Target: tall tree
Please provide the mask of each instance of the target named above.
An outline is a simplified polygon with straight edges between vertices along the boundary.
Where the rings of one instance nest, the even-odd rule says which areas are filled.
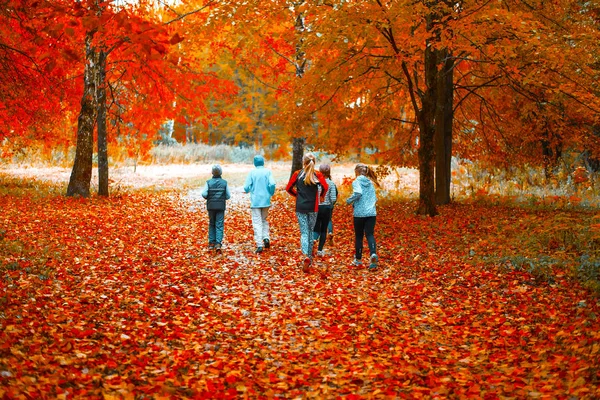
[[[413,163],[416,145],[421,179],[418,213],[432,215],[436,213],[434,192],[433,165],[440,169],[437,174],[438,202],[448,201],[450,151],[475,160],[487,158],[522,163],[527,159],[540,163],[542,151],[539,140],[545,137],[534,128],[535,122],[523,127],[523,119],[518,118],[524,109],[523,104],[535,104],[531,89],[535,85],[551,100],[545,112],[563,116],[583,127],[593,120],[598,101],[590,71],[597,35],[592,29],[589,17],[575,11],[578,3],[569,1],[557,3],[548,11],[541,2],[530,3],[512,2],[493,3],[477,1],[450,2],[424,1],[410,4],[378,0],[360,3],[338,2],[312,4],[307,13],[315,23],[305,45],[314,57],[314,63],[308,71],[302,89],[304,94],[314,94],[303,106],[318,113],[327,135],[321,135],[323,145],[342,151],[358,146],[383,148],[385,158],[394,163]],[[586,128],[560,133],[561,141],[576,146]],[[441,150],[434,151],[436,142]],[[553,16],[565,16],[559,21]]]
[[[76,196],[89,197],[92,172],[93,144],[93,135],[97,114],[97,100],[96,95],[98,71],[98,53],[93,46],[93,40],[96,30],[92,29],[86,33],[85,42],[85,64],[83,77],[84,83],[84,88],[78,120],[76,150],[74,162],[66,194],[69,196]]]
[[[109,196],[109,173],[108,150],[107,114],[106,79],[106,68],[107,54],[104,49],[100,49],[98,55],[98,77],[97,100],[98,113],[97,118],[97,142],[98,148],[97,152],[98,158],[98,194],[101,196]]]

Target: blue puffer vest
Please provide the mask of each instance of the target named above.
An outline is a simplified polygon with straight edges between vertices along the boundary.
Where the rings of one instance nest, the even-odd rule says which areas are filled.
[[[207,205],[207,210],[225,210],[226,198],[226,193],[227,181],[219,177],[211,179],[207,181],[208,188]]]

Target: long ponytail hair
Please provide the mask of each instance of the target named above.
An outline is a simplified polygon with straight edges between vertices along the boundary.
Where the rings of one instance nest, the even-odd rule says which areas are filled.
[[[314,155],[311,153],[306,153],[303,157],[303,165],[302,174],[304,179],[304,183],[310,185],[316,185],[315,176],[315,164],[316,160]]]
[[[373,169],[366,165],[361,163],[358,163],[355,168],[355,172],[360,175],[363,175],[370,179],[377,187],[380,187],[380,183],[378,182],[377,177]]]

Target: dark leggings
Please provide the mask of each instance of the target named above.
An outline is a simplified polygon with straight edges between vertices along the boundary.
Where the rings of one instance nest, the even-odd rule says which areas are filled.
[[[322,251],[326,240],[328,226],[331,220],[332,209],[330,205],[320,205],[317,216],[317,220],[314,229],[315,237],[319,238],[318,250]]]
[[[369,248],[370,255],[376,254],[376,243],[374,235],[374,230],[376,222],[376,216],[372,216],[370,217],[354,217],[355,245],[355,257],[358,261],[362,258],[363,248],[363,237],[366,236]]]

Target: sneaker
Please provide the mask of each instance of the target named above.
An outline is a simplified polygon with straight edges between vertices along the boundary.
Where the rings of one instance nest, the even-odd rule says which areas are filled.
[[[217,243],[214,247],[214,248],[217,253],[221,253],[221,246],[222,248],[221,244]]]
[[[325,251],[323,250],[318,250],[317,252],[317,256],[320,257],[324,257],[325,255]]]
[[[208,248],[209,250],[213,250],[215,247],[215,243],[209,243]]]
[[[378,264],[378,258],[377,254],[372,254],[370,258],[370,262],[369,269],[371,269],[372,270],[377,268]]]
[[[360,267],[363,265],[361,260],[355,259],[354,260],[352,263],[353,266]]]
[[[304,261],[303,259],[303,264],[302,271],[306,273],[309,272],[310,264],[311,266],[312,262],[310,258],[309,257],[305,257]]]
[[[257,247],[257,249],[255,251],[256,254],[262,253],[263,251],[263,247]]]
[[[264,247],[265,249],[269,249],[270,247],[270,240],[267,238],[266,237],[263,241],[264,243]]]

